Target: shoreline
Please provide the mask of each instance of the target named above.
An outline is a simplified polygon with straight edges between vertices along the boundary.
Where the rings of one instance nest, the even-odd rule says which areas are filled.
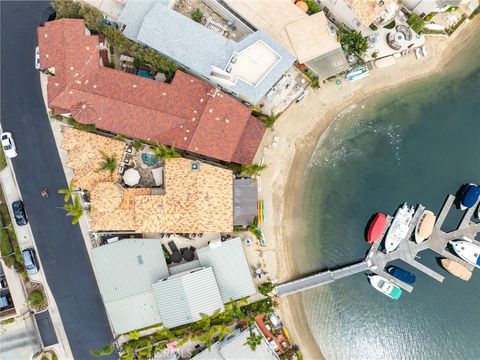
[[[262,226],[267,242],[266,258],[269,270],[269,277],[276,280],[280,283],[300,276],[293,248],[296,244],[295,239],[301,236],[302,221],[297,214],[298,199],[302,199],[304,195],[304,177],[308,164],[320,138],[334,122],[338,115],[353,105],[379,94],[401,86],[419,81],[441,72],[463,47],[480,33],[479,26],[480,21],[478,17],[465,23],[448,39],[433,37],[428,37],[426,42],[430,56],[417,60],[414,54],[398,59],[394,66],[383,69],[375,69],[368,77],[357,82],[344,82],[338,87],[333,81],[323,85],[317,90],[310,89],[310,93],[301,103],[292,105],[284,112],[273,130],[266,133],[257,156],[257,160],[263,157],[268,167],[261,174],[261,185],[260,198],[265,201],[267,212],[267,222]],[[298,345],[305,359],[325,359],[310,330],[304,309],[301,293],[279,299],[279,312],[289,331],[292,341]],[[274,137],[278,137],[278,146],[274,149],[270,145],[274,142]]]

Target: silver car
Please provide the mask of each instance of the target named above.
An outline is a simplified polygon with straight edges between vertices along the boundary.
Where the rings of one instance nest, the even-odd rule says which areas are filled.
[[[25,268],[28,274],[31,275],[37,274],[39,270],[34,250],[32,249],[26,249],[22,251],[22,256]]]

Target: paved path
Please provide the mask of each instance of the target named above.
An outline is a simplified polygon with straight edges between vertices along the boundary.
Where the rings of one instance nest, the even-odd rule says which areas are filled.
[[[19,155],[13,162],[15,171],[47,280],[56,302],[75,359],[87,359],[92,357],[89,353],[90,349],[102,346],[112,341],[112,335],[80,230],[78,226],[72,226],[61,208],[63,204],[62,196],[56,194],[56,189],[68,187],[65,178],[45,109],[40,87],[39,75],[34,68],[34,49],[37,43],[36,36],[36,27],[42,12],[49,3],[36,1],[30,2],[19,1],[17,2],[1,2],[1,41],[2,45],[1,60],[1,123],[3,128],[14,133]],[[42,198],[39,193],[44,185],[50,189],[51,196],[47,199]]]

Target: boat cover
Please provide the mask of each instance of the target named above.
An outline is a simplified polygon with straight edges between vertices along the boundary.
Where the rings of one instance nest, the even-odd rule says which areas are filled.
[[[470,208],[475,205],[477,201],[480,196],[480,188],[476,185],[471,184],[467,186],[467,187],[463,192],[461,201],[464,206],[468,208]]]

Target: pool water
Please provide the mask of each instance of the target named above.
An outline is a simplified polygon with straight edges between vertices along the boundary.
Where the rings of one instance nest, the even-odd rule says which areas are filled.
[[[154,154],[147,153],[143,153],[141,156],[143,163],[149,166],[153,166],[157,164],[158,162],[157,158],[156,160]]]

